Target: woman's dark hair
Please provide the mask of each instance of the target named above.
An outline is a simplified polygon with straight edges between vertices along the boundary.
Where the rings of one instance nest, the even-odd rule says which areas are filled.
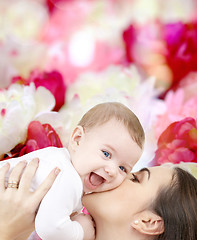
[[[197,179],[190,174],[186,171],[178,167],[177,166],[174,170],[173,178],[170,186],[167,187],[161,190],[153,204],[153,211],[161,217],[164,221],[164,225],[165,231],[160,235],[155,237],[154,240],[197,240]]]

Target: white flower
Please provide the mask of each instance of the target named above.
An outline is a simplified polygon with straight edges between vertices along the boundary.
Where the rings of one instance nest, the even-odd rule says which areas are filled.
[[[27,86],[16,84],[11,85],[8,89],[4,89],[0,91],[0,143],[1,141],[0,148],[0,156],[6,153],[12,149],[18,144],[24,141],[26,137],[26,133],[29,122],[33,120],[36,116],[52,110],[55,105],[55,100],[52,94],[48,90],[43,87],[38,87],[37,90],[32,82],[31,85]]]

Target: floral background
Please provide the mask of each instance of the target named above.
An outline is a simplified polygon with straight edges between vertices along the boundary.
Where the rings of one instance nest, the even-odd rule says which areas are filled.
[[[145,130],[146,138],[144,153],[134,169],[135,171],[143,166],[159,165],[168,162],[181,164],[187,168],[196,176],[197,150],[197,34],[197,0],[191,0],[64,0],[0,0],[0,143],[0,160],[20,156],[29,152],[49,146],[67,146],[69,134],[80,118],[88,109],[99,102],[112,101],[120,101],[129,107],[139,118]]]

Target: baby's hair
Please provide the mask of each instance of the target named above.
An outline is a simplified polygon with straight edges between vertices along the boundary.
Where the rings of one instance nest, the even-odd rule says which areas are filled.
[[[164,221],[164,225],[165,231],[160,235],[155,237],[154,240],[197,240],[197,179],[188,172],[178,167],[175,167],[173,176],[171,184],[160,191],[154,203],[152,208],[154,212],[160,216]]]
[[[129,133],[131,137],[139,146],[142,150],[144,144],[145,138],[145,134],[142,126],[138,118],[137,117],[129,108],[122,104],[118,102],[107,102],[96,105],[92,108],[86,113],[84,115],[78,124],[79,125],[83,127],[87,131],[96,126],[102,125],[103,124],[114,118],[119,121],[123,123],[128,130]]]

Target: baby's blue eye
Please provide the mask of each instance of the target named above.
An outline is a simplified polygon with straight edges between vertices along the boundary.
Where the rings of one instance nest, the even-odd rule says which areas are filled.
[[[121,166],[118,167],[124,172],[127,172],[125,167]]]
[[[106,152],[108,151],[103,151],[103,152],[105,156],[105,157],[110,158],[111,157],[110,153]]]

